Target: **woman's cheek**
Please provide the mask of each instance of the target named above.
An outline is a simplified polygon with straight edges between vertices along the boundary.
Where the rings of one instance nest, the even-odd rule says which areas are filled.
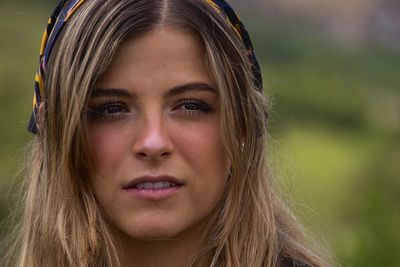
[[[94,126],[89,134],[92,157],[94,170],[97,175],[101,174],[103,171],[101,170],[106,170],[110,171],[110,167],[111,168],[122,161],[123,156],[127,150],[129,145],[129,141],[128,136],[123,130],[117,131],[111,127],[99,126]]]
[[[225,165],[227,161],[226,154],[221,139],[218,125],[216,121],[211,120],[207,123],[203,123],[195,126],[180,129],[179,134],[176,139],[176,149],[182,153],[188,164],[193,167],[205,169],[208,167],[221,166],[221,167]]]

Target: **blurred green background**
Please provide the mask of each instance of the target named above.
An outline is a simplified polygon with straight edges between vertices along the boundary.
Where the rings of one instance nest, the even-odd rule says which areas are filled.
[[[272,111],[270,121],[270,131],[272,139],[270,156],[276,180],[281,185],[289,203],[300,217],[310,232],[317,233],[331,248],[341,266],[400,266],[400,153],[400,20],[399,16],[400,6],[396,1],[351,0],[334,2],[334,6],[329,6],[327,1],[306,0],[232,1],[234,6],[241,12],[253,39],[259,59],[263,68],[266,92],[272,99]],[[55,1],[9,1],[0,2],[0,123],[0,222],[4,220],[14,209],[15,192],[10,189],[21,163],[24,148],[30,138],[26,128],[32,104],[33,77],[37,64],[40,38]],[[10,226],[2,222],[0,230],[0,237],[9,232]]]

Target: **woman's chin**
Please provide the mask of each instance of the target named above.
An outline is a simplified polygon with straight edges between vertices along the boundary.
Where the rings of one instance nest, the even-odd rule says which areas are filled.
[[[124,239],[140,241],[150,241],[175,240],[190,239],[195,238],[196,240],[200,238],[203,227],[202,222],[197,223],[188,227],[183,224],[179,224],[179,221],[172,222],[168,223],[168,220],[164,220],[161,224],[160,221],[150,221],[134,224],[136,225],[125,225],[125,227],[121,227],[117,230]]]
[[[150,241],[167,240],[176,239],[180,233],[179,229],[173,229],[164,225],[152,225],[146,224],[148,225],[140,225],[140,227],[136,227],[133,229],[125,229],[127,230],[120,229],[121,234],[122,234],[127,238],[134,240],[143,241]]]

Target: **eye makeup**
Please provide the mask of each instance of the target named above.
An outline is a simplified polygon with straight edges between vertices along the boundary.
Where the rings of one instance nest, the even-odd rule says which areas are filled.
[[[205,115],[213,111],[213,108],[209,105],[205,99],[199,98],[185,98],[187,99],[182,99],[178,101],[178,107],[175,109],[178,111],[182,110],[185,116],[192,118],[193,118],[200,115]]]
[[[128,113],[130,112],[129,106],[125,103],[121,101],[117,100],[106,100],[108,101],[98,103],[92,107],[88,107],[87,111],[88,117],[91,120],[98,120],[100,119],[113,121],[111,120],[116,120],[120,119]]]
[[[95,101],[99,102],[88,107],[87,111],[88,117],[91,121],[96,121],[100,120],[107,121],[113,121],[121,119],[125,117],[130,114],[133,108],[129,106],[126,102],[119,100],[113,100],[109,99],[104,101]],[[208,101],[202,98],[191,97],[187,98],[179,99],[176,103],[172,109],[173,113],[186,118],[193,119],[198,117],[202,115],[206,115],[214,111],[214,108],[208,102]]]
[[[117,121],[129,117],[134,113],[139,114],[145,111],[146,106],[155,101],[159,101],[154,98],[150,100],[139,95],[133,90],[117,88],[95,88],[91,94],[87,110],[87,114],[90,121],[97,122],[110,122]],[[167,91],[161,96],[160,101],[165,101],[165,103],[160,103],[160,107],[165,105],[167,111],[175,117],[181,119],[186,119],[191,120],[200,119],[202,115],[206,115],[212,113],[216,108],[215,103],[218,99],[218,95],[213,87],[207,84],[201,83],[189,83],[176,86]]]

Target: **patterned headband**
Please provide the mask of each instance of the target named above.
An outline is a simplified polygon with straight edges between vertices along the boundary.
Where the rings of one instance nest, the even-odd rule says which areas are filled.
[[[35,134],[38,132],[37,119],[39,108],[45,88],[44,87],[44,79],[47,74],[47,65],[50,55],[59,35],[67,22],[78,8],[86,1],[84,0],[61,0],[55,9],[48,22],[47,27],[43,35],[40,51],[39,66],[38,70],[35,76],[35,81],[33,103],[33,110],[28,127],[29,131]],[[229,4],[228,4],[223,0],[205,0],[211,6],[222,16],[223,16],[232,27],[242,41],[247,51],[247,55],[252,65],[255,87],[262,91],[262,79],[260,67],[258,63],[250,37],[242,22]]]
[[[257,60],[254,48],[251,41],[250,36],[244,25],[238,16],[233,9],[228,3],[223,0],[207,0],[207,4],[208,3],[221,15],[228,21],[228,24],[232,26],[234,30],[242,41],[247,51],[247,55],[252,65],[253,78],[257,89],[262,90],[262,76],[260,66]]]
[[[45,88],[44,87],[44,79],[47,74],[47,64],[51,53],[57,39],[62,30],[66,23],[77,9],[80,7],[85,0],[61,0],[53,12],[50,18],[49,18],[47,26],[43,35],[40,50],[39,67],[35,76],[34,92],[33,101],[33,110],[28,127],[29,131],[35,134],[38,132],[37,119],[39,108]]]

